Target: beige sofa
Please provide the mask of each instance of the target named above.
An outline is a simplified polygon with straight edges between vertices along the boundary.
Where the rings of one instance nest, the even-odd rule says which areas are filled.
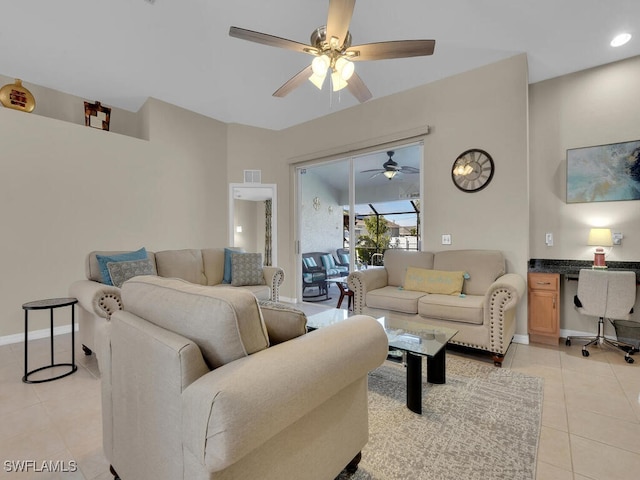
[[[122,302],[119,287],[102,284],[102,276],[96,255],[110,256],[125,253],[121,251],[95,251],[88,254],[85,261],[86,279],[77,281],[70,286],[69,294],[79,300],[78,307],[79,339],[86,354],[91,354],[94,349],[96,330],[100,324],[108,320],[114,312],[122,309]],[[146,252],[158,276],[180,278],[195,284],[215,287],[227,287],[231,285],[222,283],[225,266],[225,248],[210,248],[206,249],[189,249]],[[234,287],[248,290],[261,300],[271,300],[277,302],[279,298],[279,289],[284,279],[284,271],[278,267],[264,266],[263,271],[263,284]]]
[[[256,298],[246,290],[226,288],[212,289],[180,280],[141,275],[122,284],[123,310],[114,312],[99,338],[103,345],[97,351],[102,368],[103,442],[106,457],[121,480],[288,479],[323,480],[335,478],[348,464],[355,471],[361,450],[368,440],[367,373],[382,364],[387,354],[387,338],[380,324],[369,316],[356,316],[345,322],[305,334],[306,316],[292,309],[260,307]],[[272,331],[279,331],[281,343],[271,346]]]
[[[459,330],[452,343],[490,352],[496,365],[500,365],[515,333],[517,304],[526,292],[525,282],[521,275],[506,272],[506,263],[502,252],[490,250],[456,250],[437,252],[420,252],[389,249],[384,253],[384,267],[352,272],[348,278],[348,286],[354,293],[354,312],[378,317],[386,315],[415,321],[436,326],[445,326]],[[448,272],[459,271],[467,273],[460,295],[433,293],[404,289],[408,267]]]

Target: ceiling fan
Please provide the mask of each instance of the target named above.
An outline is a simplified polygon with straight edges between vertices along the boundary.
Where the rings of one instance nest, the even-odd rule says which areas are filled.
[[[388,151],[387,154],[389,158],[382,166],[383,168],[376,169],[372,169],[361,171],[361,173],[367,173],[376,172],[369,178],[371,179],[381,174],[383,174],[387,179],[392,180],[398,173],[407,174],[415,174],[419,173],[419,169],[414,167],[408,166],[401,166],[396,162],[392,158],[395,152],[393,151]]]
[[[380,42],[353,46],[349,27],[356,0],[330,0],[326,26],[319,27],[311,34],[310,45],[263,33],[232,26],[229,31],[230,36],[262,44],[296,51],[314,56],[312,63],[283,84],[272,96],[283,97],[309,79],[318,89],[322,89],[327,73],[330,72],[333,92],[346,88],[362,103],[372,98],[372,94],[355,71],[353,62],[433,55],[436,40],[408,40]]]

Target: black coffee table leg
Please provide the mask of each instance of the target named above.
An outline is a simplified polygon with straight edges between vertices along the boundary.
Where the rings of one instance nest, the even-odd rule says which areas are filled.
[[[407,368],[407,407],[412,411],[418,414],[422,414],[422,356],[407,352],[406,356]]]
[[[427,359],[427,382],[434,384],[442,384],[446,383],[446,368],[445,353],[446,349],[444,346],[437,354],[432,357]]]

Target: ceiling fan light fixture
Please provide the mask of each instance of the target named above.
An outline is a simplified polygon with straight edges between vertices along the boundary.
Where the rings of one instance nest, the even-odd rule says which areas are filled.
[[[343,56],[337,59],[335,66],[336,70],[345,81],[349,80],[353,74],[355,69],[354,63]]]
[[[343,79],[339,72],[335,71],[331,74],[332,83],[334,92],[337,91],[341,90],[346,87],[348,85],[347,81]]]
[[[314,73],[309,77],[309,81],[312,83],[320,90],[322,89],[326,76],[326,74],[319,75]]]
[[[330,60],[327,55],[323,54],[323,55],[316,56],[313,60],[311,65],[313,72],[315,75],[324,77],[330,65]]]
[[[390,180],[394,178],[398,172],[394,170],[386,170],[383,174],[384,176]]]

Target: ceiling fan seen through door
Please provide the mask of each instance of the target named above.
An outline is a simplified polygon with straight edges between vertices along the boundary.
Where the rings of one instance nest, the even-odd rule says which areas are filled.
[[[284,97],[307,80],[311,81],[318,89],[322,89],[326,76],[330,74],[333,92],[346,88],[362,103],[372,98],[372,94],[355,71],[354,62],[433,55],[436,40],[409,40],[389,41],[351,46],[352,39],[349,28],[356,0],[330,0],[326,25],[318,28],[311,34],[310,45],[263,33],[232,26],[229,31],[230,36],[270,46],[287,49],[311,55],[315,57],[310,65],[295,75],[272,94],[277,97]]]
[[[371,179],[381,174],[383,174],[387,179],[392,180],[398,173],[405,174],[415,174],[419,173],[419,169],[414,167],[408,166],[401,166],[396,162],[392,158],[395,152],[393,151],[388,151],[387,154],[389,158],[382,166],[382,168],[365,170],[360,173],[367,173],[376,172],[369,178]]]

